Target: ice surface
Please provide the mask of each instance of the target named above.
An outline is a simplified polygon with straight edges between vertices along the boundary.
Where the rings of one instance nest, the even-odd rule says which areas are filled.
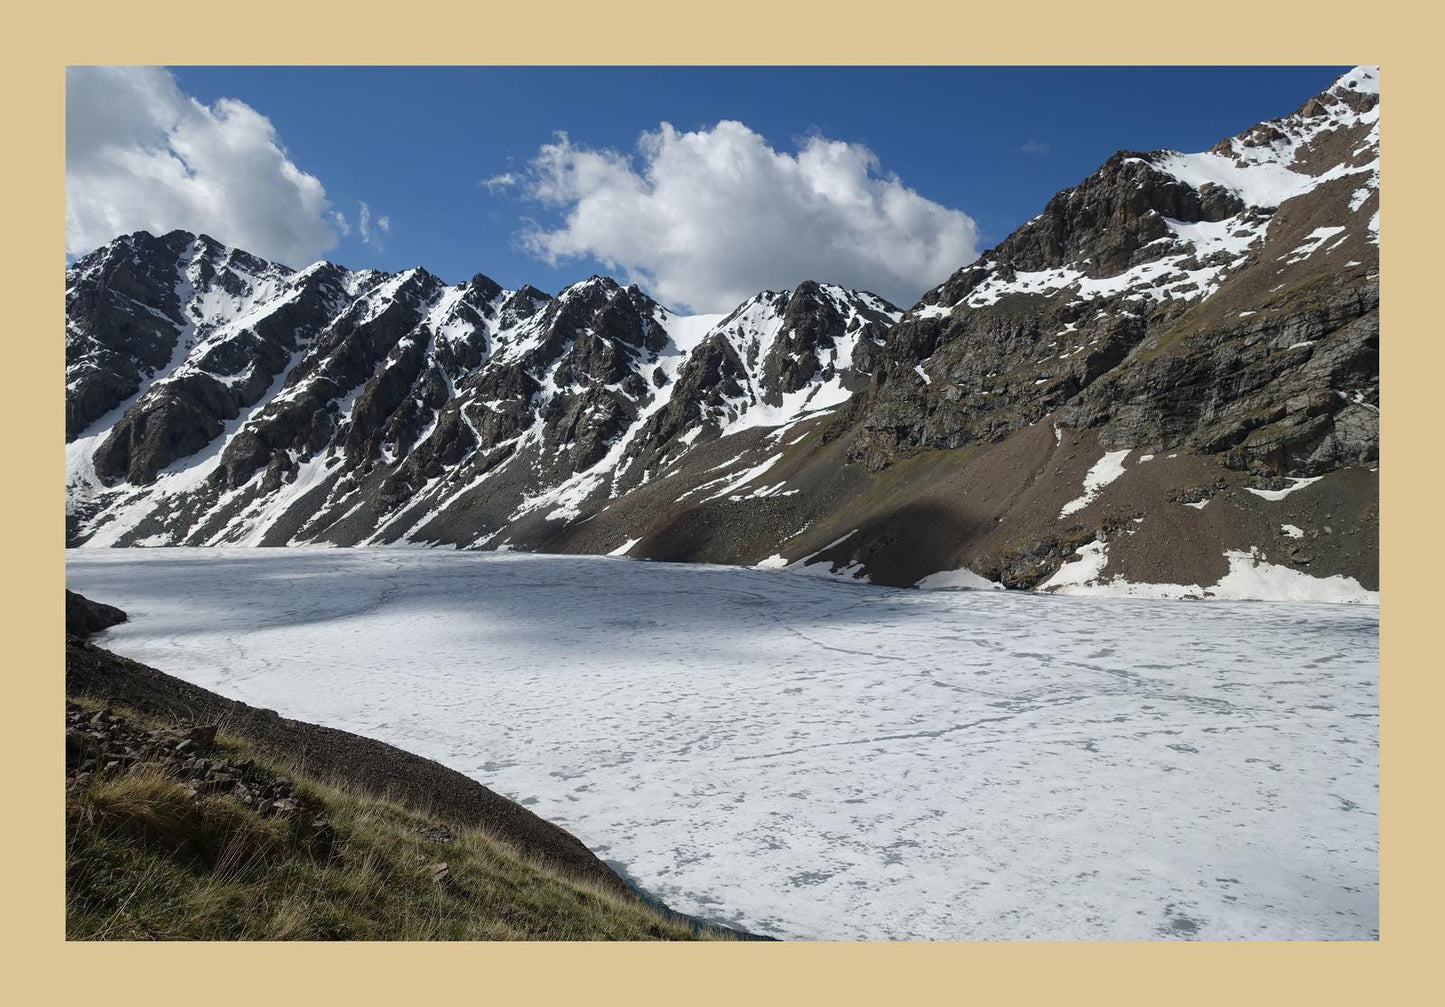
[[[385,740],[452,766],[558,822],[676,909],[778,936],[809,938],[1373,939],[1377,934],[1377,609],[1358,606],[1168,602],[888,589],[760,571],[574,557],[432,551],[163,549],[69,552],[68,587],[128,610],[132,620],[104,634],[100,644],[246,702]]]

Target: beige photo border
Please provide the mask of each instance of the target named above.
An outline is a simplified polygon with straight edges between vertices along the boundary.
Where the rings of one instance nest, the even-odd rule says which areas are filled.
[[[1064,3],[1048,0],[976,8],[902,0],[886,3],[576,3],[505,4],[116,3],[76,2],[10,9],[4,59],[6,226],[0,241],[0,279],[4,285],[4,530],[11,538],[4,587],[9,714],[4,734],[4,985],[13,1003],[198,1004],[583,1004],[960,1003],[1341,1004],[1412,1003],[1440,995],[1436,950],[1441,849],[1440,656],[1432,637],[1441,525],[1425,521],[1441,499],[1438,453],[1441,352],[1434,300],[1441,292],[1439,17],[1395,3]],[[799,943],[704,945],[496,944],[83,944],[64,941],[62,742],[63,422],[64,66],[83,63],[191,64],[1161,64],[1381,64],[1384,94],[1384,306],[1382,536],[1381,940],[1357,943]],[[941,128],[968,129],[968,108],[938,108]]]

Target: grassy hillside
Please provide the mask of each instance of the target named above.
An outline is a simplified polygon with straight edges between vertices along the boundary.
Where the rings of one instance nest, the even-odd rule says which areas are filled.
[[[691,939],[691,925],[666,917],[638,899],[530,857],[485,831],[421,813],[341,781],[324,780],[266,757],[243,737],[224,728],[215,735],[123,710],[103,711],[99,703],[82,698],[67,705],[66,895],[68,936],[73,939],[520,939],[605,940]]]

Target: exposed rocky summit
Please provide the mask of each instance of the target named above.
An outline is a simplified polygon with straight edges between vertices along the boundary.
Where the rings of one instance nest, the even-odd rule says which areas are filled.
[[[758,294],[724,315],[678,315],[636,288],[597,275],[550,296],[528,286],[510,292],[483,275],[452,285],[419,268],[392,275],[319,263],[297,272],[187,233],[128,235],[76,262],[67,273],[68,534],[71,545],[396,544],[617,553],[649,558],[802,567],[891,584],[965,582],[930,576],[958,570],[1009,586],[1066,591],[1160,583],[1176,594],[1228,594],[1245,581],[1270,594],[1314,590],[1294,576],[1376,586],[1379,353],[1377,70],[1360,67],[1286,117],[1260,124],[1201,153],[1122,151],[905,312],[868,293],[815,282]]]
[[[851,455],[875,469],[912,450],[994,441],[1051,415],[1063,427],[1098,430],[1102,446],[1221,454],[1229,467],[1272,474],[1308,475],[1375,461],[1378,449],[1378,93],[1367,71],[1352,74],[1287,118],[1256,127],[1201,154],[1119,152],[1081,184],[1054,197],[1039,216],[928,294],[890,333]]]

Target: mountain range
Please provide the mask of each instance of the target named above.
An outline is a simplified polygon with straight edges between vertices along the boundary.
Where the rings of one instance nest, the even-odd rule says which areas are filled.
[[[638,288],[597,275],[550,295],[529,286],[509,291],[482,274],[453,286],[419,267],[392,274],[320,262],[298,271],[188,232],[126,234],[72,263],[66,274],[66,536],[69,546],[244,545],[427,546],[588,553],[779,568],[896,586],[1022,588],[1070,593],[1370,600],[1378,589],[1379,339],[1379,94],[1377,70],[1360,66],[1286,117],[1259,124],[1200,153],[1121,151],[998,244],[904,310],[869,292],[816,282],[756,294],[724,315],[677,315]]]

